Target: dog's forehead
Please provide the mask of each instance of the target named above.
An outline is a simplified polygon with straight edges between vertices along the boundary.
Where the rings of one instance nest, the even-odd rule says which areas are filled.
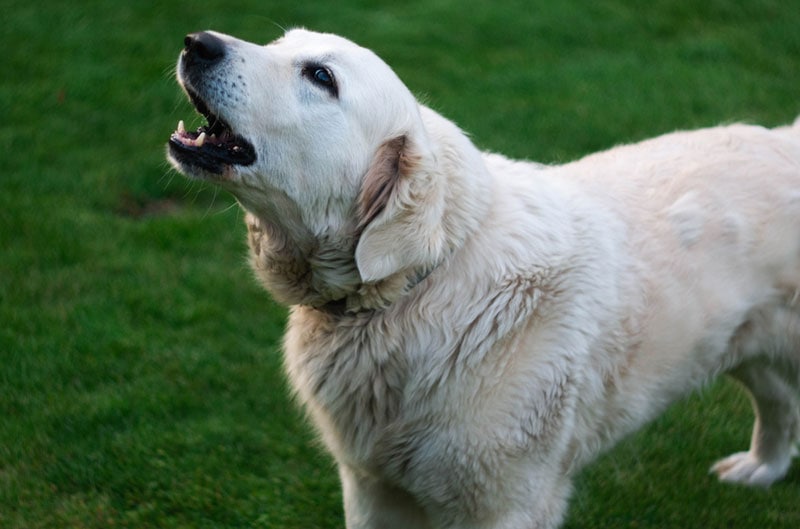
[[[301,29],[293,29],[288,31],[274,43],[279,43],[283,45],[301,48],[304,47],[333,47],[342,48],[361,49],[360,46],[344,37],[330,33],[324,33]]]
[[[299,59],[327,58],[339,62],[352,62],[356,64],[366,61],[383,63],[381,59],[371,51],[343,37],[334,34],[317,32],[301,29],[292,29],[279,38],[266,46],[272,46]]]

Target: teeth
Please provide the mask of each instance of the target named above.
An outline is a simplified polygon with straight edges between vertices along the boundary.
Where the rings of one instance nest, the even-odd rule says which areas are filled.
[[[207,133],[203,132],[197,138],[194,142],[195,147],[202,147],[205,142],[206,138],[206,134]]]
[[[184,121],[183,120],[179,120],[178,124],[177,131],[179,134],[183,134],[186,132],[185,127]]]

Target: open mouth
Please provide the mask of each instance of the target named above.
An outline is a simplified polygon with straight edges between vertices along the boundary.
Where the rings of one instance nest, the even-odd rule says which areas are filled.
[[[206,118],[208,124],[200,127],[193,131],[187,131],[183,122],[179,122],[176,131],[172,133],[169,142],[170,154],[179,163],[188,168],[198,168],[216,174],[223,174],[227,166],[236,165],[249,165],[255,162],[256,158],[255,150],[251,143],[242,137],[234,133],[229,125],[221,118],[210,111],[202,99],[191,91],[187,91],[191,100],[198,112]]]

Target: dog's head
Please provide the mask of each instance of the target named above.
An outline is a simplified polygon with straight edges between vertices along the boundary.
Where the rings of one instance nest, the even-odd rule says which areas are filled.
[[[340,37],[294,29],[276,41],[263,47],[210,31],[188,35],[176,69],[179,82],[208,124],[189,132],[181,122],[169,141],[169,157],[176,168],[188,176],[216,182],[234,194],[245,209],[297,247],[294,252],[313,262],[326,244],[335,247],[339,263],[349,256],[360,284],[373,284],[398,274],[410,276],[437,265],[451,245],[444,220],[446,187],[435,151],[436,138],[431,138],[422,114],[430,111],[421,106],[392,70],[372,52]],[[283,299],[291,304],[301,300]]]

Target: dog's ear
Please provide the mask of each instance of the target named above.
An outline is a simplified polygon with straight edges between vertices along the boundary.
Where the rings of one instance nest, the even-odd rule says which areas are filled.
[[[385,142],[378,150],[364,178],[358,202],[358,230],[361,234],[355,253],[356,263],[363,282],[376,282],[400,271],[431,267],[438,263],[444,254],[446,245],[445,236],[441,223],[444,206],[444,195],[441,181],[437,180],[431,154],[422,152],[405,134]]]

